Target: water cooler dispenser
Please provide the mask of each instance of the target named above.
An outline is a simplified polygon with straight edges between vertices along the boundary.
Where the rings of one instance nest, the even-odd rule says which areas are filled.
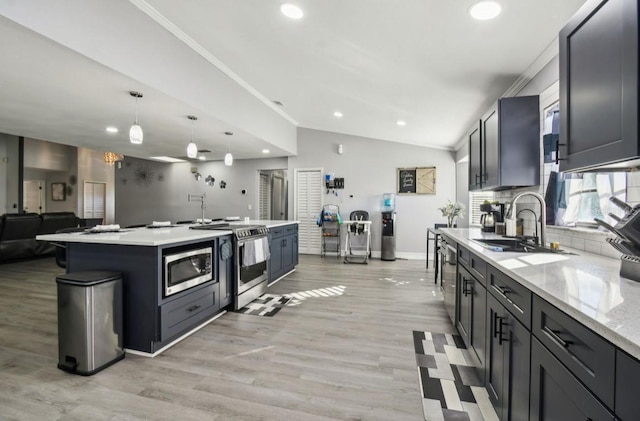
[[[395,196],[392,194],[384,194],[383,198],[382,215],[382,229],[381,260],[390,261],[396,260],[395,253],[395,222],[396,218],[395,205]]]

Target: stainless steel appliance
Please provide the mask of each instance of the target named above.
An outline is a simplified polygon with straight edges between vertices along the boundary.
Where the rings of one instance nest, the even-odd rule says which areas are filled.
[[[268,279],[268,268],[270,257],[270,251],[267,237],[269,230],[265,225],[216,225],[212,226],[202,225],[193,225],[190,229],[207,230],[229,230],[233,232],[234,241],[235,279],[234,310],[238,310],[266,292]]]
[[[445,307],[453,324],[455,325],[456,303],[456,280],[457,258],[457,248],[452,244],[448,243],[445,237],[441,235],[440,237],[438,250],[440,261],[440,276],[441,288],[443,295]]]
[[[392,261],[396,260],[395,251],[395,228],[396,212],[390,211],[388,212],[382,212],[382,233],[381,256],[381,260],[388,261]]]
[[[493,204],[486,203],[481,205],[480,204],[480,209],[483,213],[480,218],[481,228],[482,232],[495,232],[496,224],[504,221],[504,204],[497,203]]]
[[[164,296],[169,296],[195,286],[209,281],[213,279],[213,273],[212,258],[213,252],[212,247],[192,248],[183,248],[176,249],[169,249],[163,257],[164,267],[163,266],[164,292]]]

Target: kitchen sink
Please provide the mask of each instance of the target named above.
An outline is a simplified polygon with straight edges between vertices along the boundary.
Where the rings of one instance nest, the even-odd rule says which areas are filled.
[[[533,244],[517,238],[500,238],[496,239],[473,239],[471,240],[493,251],[532,253],[549,253],[572,254],[563,250],[553,250],[549,248]]]

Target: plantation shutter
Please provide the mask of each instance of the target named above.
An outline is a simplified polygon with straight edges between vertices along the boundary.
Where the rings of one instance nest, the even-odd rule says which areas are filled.
[[[321,250],[321,242],[320,227],[317,226],[316,221],[322,206],[322,169],[301,169],[295,171],[295,205],[294,218],[299,221],[299,253],[304,254],[320,254]]]
[[[269,187],[269,182],[270,176],[266,174],[260,174],[260,179],[259,190],[260,188],[259,197],[260,202],[259,205],[259,219],[264,220],[270,220],[271,218],[270,212],[271,206],[271,196]]]
[[[84,218],[105,218],[106,187],[106,183],[94,182],[84,182]]]
[[[470,226],[474,225],[479,226],[480,224],[480,218],[482,214],[480,210],[480,205],[483,204],[485,200],[494,201],[494,192],[470,192],[469,195],[470,205],[469,214],[470,222]]]

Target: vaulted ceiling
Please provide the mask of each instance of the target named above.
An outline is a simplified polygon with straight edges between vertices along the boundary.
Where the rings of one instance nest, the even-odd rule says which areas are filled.
[[[558,31],[585,0],[499,0],[504,10],[495,20],[475,21],[467,12],[474,0],[323,0],[295,0],[305,13],[303,19],[291,20],[280,13],[280,0],[106,0],[23,0],[0,2],[0,132],[102,150],[110,150],[142,158],[160,155],[183,156],[192,131],[199,148],[211,150],[206,159],[221,159],[230,147],[237,159],[296,154],[296,126],[439,148],[453,148],[474,120],[513,83],[545,51],[552,50]],[[146,133],[143,145],[130,145],[127,131],[134,118],[134,99],[128,95],[131,89],[144,93],[137,106],[140,124]],[[119,134],[107,134],[106,126],[118,126]],[[198,116],[193,124],[186,115]],[[398,119],[407,123],[398,127]]]

